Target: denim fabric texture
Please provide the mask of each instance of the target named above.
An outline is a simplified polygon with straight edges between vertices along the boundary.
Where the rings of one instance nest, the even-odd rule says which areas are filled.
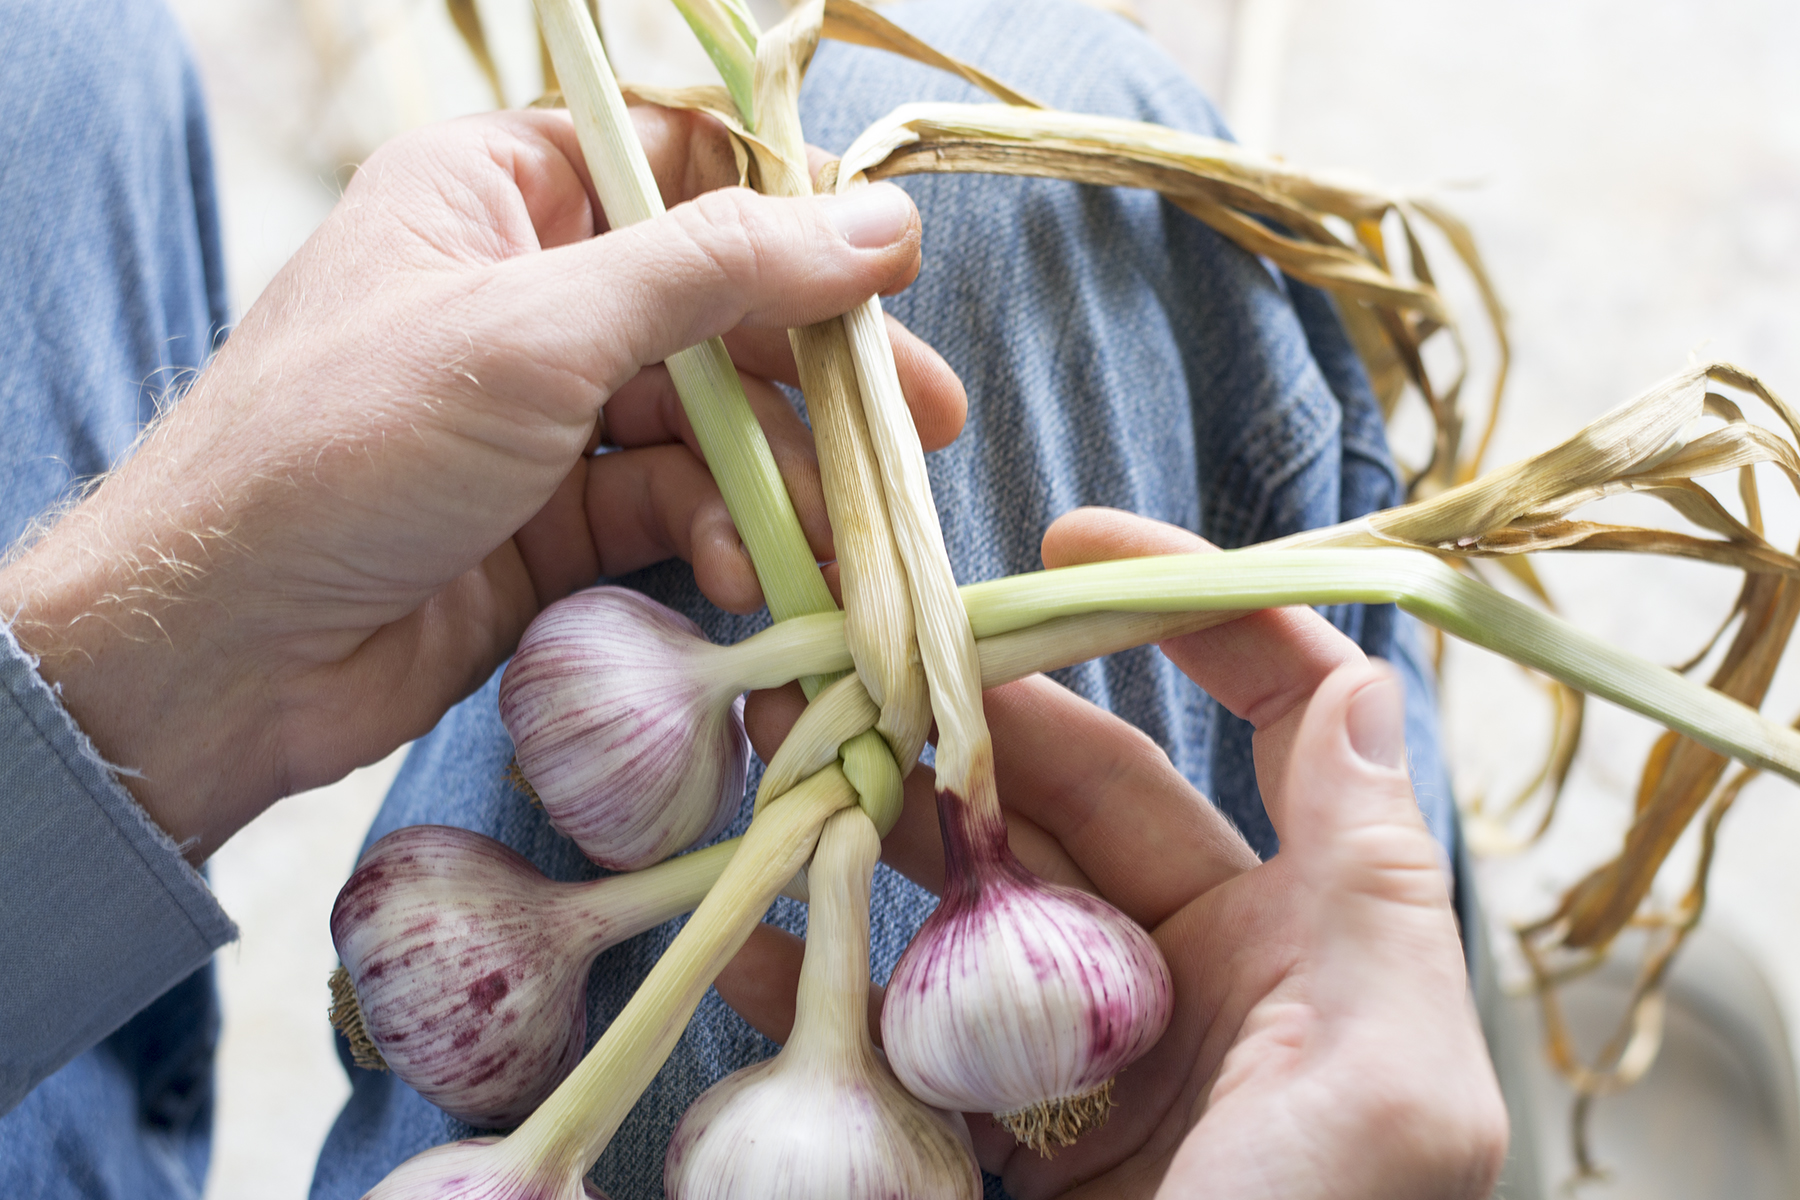
[[[945,176],[903,180],[925,219],[925,266],[917,283],[886,306],[948,359],[970,391],[968,430],[929,464],[951,557],[963,582],[1037,569],[1039,537],[1052,519],[1079,504],[1110,504],[1182,525],[1230,547],[1354,516],[1399,500],[1377,409],[1327,298],[1287,279],[1149,193],[999,177]],[[132,0],[78,0],[75,12],[30,0],[0,34],[7,125],[0,180],[12,272],[0,277],[0,313],[22,352],[3,367],[5,415],[43,443],[5,449],[9,530],[54,500],[73,478],[103,468],[154,410],[155,381],[198,362],[223,312],[204,129],[184,51],[161,9]],[[1206,134],[1222,130],[1205,97],[1127,21],[1068,0],[925,0],[883,10],[925,38],[1057,107],[1146,119]],[[0,1190],[11,1196],[185,1196],[125,1101],[98,1103],[95,1077],[141,1082],[215,1021],[204,979],[148,1011],[104,1046],[49,1079],[0,1125]],[[555,879],[600,873],[504,781],[512,747],[496,716],[497,675],[414,747],[368,838],[420,821],[460,825],[502,839]],[[1248,727],[1222,710],[1150,648],[1057,673],[1064,684],[1143,727],[1266,856],[1277,848],[1253,779]],[[663,1148],[673,1125],[700,1090],[776,1050],[710,992],[666,1065],[597,1164],[592,1179],[615,1200],[660,1196]],[[358,1197],[407,1156],[469,1132],[392,1077],[349,1067],[354,1094],[329,1135],[311,1187],[317,1200]],[[982,99],[961,81],[877,52],[827,42],[815,59],[802,101],[808,139],[839,152],[868,124],[904,101]],[[1408,684],[1408,737],[1422,808],[1446,847],[1455,836],[1428,685],[1413,627],[1389,608],[1346,606],[1326,614],[1369,652],[1393,660]],[[604,953],[589,982],[590,1038],[604,1029],[681,926],[679,920]],[[876,878],[872,972],[883,981],[934,900],[884,867]],[[619,579],[694,617],[715,641],[736,641],[766,623],[713,610],[679,562]],[[82,49],[86,71],[66,105],[42,108],[41,44]],[[17,196],[50,193],[16,246]],[[204,1156],[204,1114],[181,1150],[195,1180]],[[801,931],[804,907],[781,899],[769,919]],[[130,1159],[80,1179],[63,1162]],[[51,123],[14,149],[14,131],[31,119]],[[19,178],[32,154],[58,160]]]
[[[205,116],[197,80],[179,30],[163,6],[139,0],[8,0],[0,23],[0,376],[0,544],[10,545],[31,523],[122,456],[169,388],[203,364],[228,316]],[[12,1198],[199,1196],[210,1148],[213,1054],[219,1023],[209,955],[236,933],[203,884],[87,749],[85,740],[7,637],[0,640],[0,963],[0,1195]]]

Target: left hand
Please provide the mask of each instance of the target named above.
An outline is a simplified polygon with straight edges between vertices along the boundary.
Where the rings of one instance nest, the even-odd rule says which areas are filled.
[[[1506,1151],[1506,1116],[1474,1013],[1440,853],[1419,815],[1405,769],[1402,685],[1310,609],[1270,610],[1163,644],[1164,653],[1225,706],[1254,725],[1258,783],[1282,842],[1281,854],[1263,863],[1145,735],[1039,676],[987,693],[986,704],[1013,851],[1042,877],[1099,893],[1153,933],[1173,972],[1176,1012],[1161,1043],[1118,1077],[1109,1123],[1047,1160],[1021,1146],[983,1114],[969,1116],[980,1160],[1020,1200],[1051,1196],[1212,1196],[1264,1200],[1487,1196]],[[1209,548],[1192,534],[1125,514],[1090,509],[1059,520],[1044,541],[1046,566]],[[770,1036],[786,1036],[782,981],[798,966],[799,946],[761,932],[720,980],[720,991]],[[886,860],[929,888],[941,883],[942,857],[927,769],[908,779],[908,811],[885,842]],[[792,704],[763,704],[752,733],[773,733],[792,713]]]

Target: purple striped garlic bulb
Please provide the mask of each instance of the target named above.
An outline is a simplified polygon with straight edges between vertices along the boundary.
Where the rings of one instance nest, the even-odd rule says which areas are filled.
[[[906,1092],[873,1047],[868,1024],[869,887],[881,844],[873,824],[857,807],[834,815],[823,829],[809,873],[811,904],[793,1031],[780,1055],[730,1075],[697,1098],[677,1127],[665,1155],[665,1194],[668,1200],[880,1200],[912,1196],[925,1200],[978,1200],[983,1188],[961,1113],[936,1111]]]
[[[337,897],[330,920],[333,939],[352,987],[364,1032],[397,1077],[449,1114],[478,1127],[509,1128],[526,1118],[576,1065],[585,1045],[587,980],[593,960],[605,949],[691,909],[704,895],[735,848],[733,840],[641,872],[578,883],[553,883],[515,851],[486,836],[454,827],[423,825],[397,829],[371,847]]]
[[[1022,1142],[1044,1153],[1103,1123],[1111,1106],[1112,1079],[1160,1039],[1172,1012],[1172,985],[1167,965],[1151,937],[1129,917],[1092,895],[1033,876],[1011,853],[997,805],[975,807],[949,791],[939,793],[939,813],[945,835],[946,885],[941,903],[908,946],[889,980],[882,1017],[883,1044],[892,1067],[912,1095],[943,1109],[990,1112]]]
[[[514,743],[518,767],[536,793],[552,823],[594,861],[613,870],[635,870],[717,835],[729,824],[744,797],[749,747],[742,720],[743,682],[693,621],[638,593],[618,587],[599,587],[566,598],[546,608],[529,626],[501,681],[498,711]]]
[[[608,1200],[605,1196],[577,1171],[573,1175],[551,1162],[532,1162],[504,1140],[492,1137],[467,1139],[431,1148],[403,1162],[364,1196],[362,1200]]]

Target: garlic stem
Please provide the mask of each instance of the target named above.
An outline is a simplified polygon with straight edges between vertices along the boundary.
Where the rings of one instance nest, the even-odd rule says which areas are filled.
[[[731,1074],[697,1098],[676,1128],[665,1156],[665,1194],[672,1200],[886,1200],[901,1196],[930,1200],[977,1200],[982,1185],[965,1124],[960,1114],[935,1110],[908,1093],[875,1051],[868,1024],[870,882],[881,847],[876,831],[864,812],[851,807],[826,820],[809,871],[817,883],[809,912],[793,1029],[779,1055]]]
[[[756,816],[725,871],[625,1007],[572,1074],[502,1146],[519,1166],[548,1162],[579,1175],[594,1162],[672,1050],[712,980],[746,940],[778,892],[809,859],[823,821],[832,813],[856,802],[856,793],[840,770],[828,766]]]
[[[741,0],[674,0],[675,5],[719,72],[747,129],[756,129],[753,87],[758,28],[754,15]]]
[[[1392,603],[1440,629],[1679,731],[1715,751],[1800,782],[1800,736],[1746,705],[1617,647],[1460,573],[1426,551],[1396,548],[1258,549],[1120,560],[1025,574],[960,588],[981,655],[983,687],[1234,619],[1252,610],[1301,604]],[[841,616],[823,615],[808,634],[841,645]],[[1135,619],[1163,613],[1172,623],[1136,625]]]
[[[1538,670],[1570,686],[1660,722],[1718,752],[1800,782],[1800,735],[1736,700],[1614,646],[1554,616],[1539,611],[1462,574],[1426,551],[1381,548],[1282,550],[1254,549],[1231,552],[1162,556],[1083,565],[970,585],[962,590],[976,631],[986,635],[1020,629],[1049,618],[1101,611],[1249,610],[1298,604],[1392,603],[1440,629]]]
[[[732,692],[778,687],[800,677],[830,675],[852,668],[851,654],[842,643],[843,614],[834,607],[830,610],[790,617],[742,641],[717,648],[715,677]]]
[[[866,999],[869,981],[869,911],[872,874],[881,851],[880,836],[861,809],[836,813],[826,821],[808,874],[811,894],[808,910],[806,944],[797,991],[795,1023],[784,1051],[834,1074],[873,1072],[875,1065]]]
[[[871,441],[848,337],[840,318],[807,328],[789,330],[815,436],[825,496],[834,533],[846,619],[846,640],[859,673],[881,711],[876,727],[892,747],[902,774],[910,770],[925,742],[932,717],[925,677],[918,663],[914,614],[904,565],[891,526],[879,468]]]
[[[931,490],[922,448],[901,391],[879,299],[873,297],[845,315],[870,434],[880,465],[890,515],[911,591],[918,641],[939,734],[936,764],[939,787],[967,795],[981,775],[991,775],[991,745],[981,704],[980,671],[974,636],[955,582]],[[999,804],[989,785],[975,788],[989,799],[997,817]]]
[[[802,614],[832,611],[836,608],[798,519],[763,432],[744,395],[737,373],[720,338],[672,355],[666,363],[702,451],[753,562],[771,613],[777,621]],[[610,228],[617,229],[659,216],[664,212],[660,193],[589,14],[581,0],[536,0],[537,11],[592,179]]]
[[[1133,612],[1102,611],[1054,618],[1022,629],[980,637],[977,643],[984,689],[996,687],[1033,674],[1052,671],[1131,648],[1151,644],[1237,619],[1242,613],[1213,611]]]

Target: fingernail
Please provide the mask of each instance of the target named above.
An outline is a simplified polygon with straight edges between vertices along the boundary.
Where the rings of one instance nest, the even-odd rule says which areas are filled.
[[[1404,699],[1398,678],[1390,674],[1381,680],[1365,686],[1353,698],[1347,717],[1347,731],[1353,749],[1364,760],[1381,768],[1394,769],[1403,768],[1405,760]]]
[[[906,234],[914,220],[914,206],[903,190],[891,184],[879,183],[842,194],[822,197],[820,204],[831,223],[851,246],[861,249],[879,249],[893,244]]]

